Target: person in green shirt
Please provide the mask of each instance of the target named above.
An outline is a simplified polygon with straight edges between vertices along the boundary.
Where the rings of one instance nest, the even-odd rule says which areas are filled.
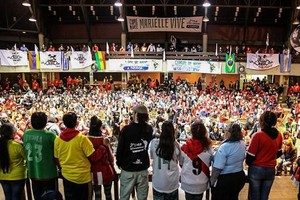
[[[25,182],[27,176],[27,172],[25,164],[25,155],[24,150],[21,143],[14,141],[14,137],[17,131],[13,124],[9,123],[4,123],[0,128],[0,182],[2,186],[5,195],[5,199],[22,199]]]
[[[57,180],[58,174],[57,169],[54,158],[54,143],[56,136],[53,132],[45,130],[47,122],[47,115],[43,112],[34,112],[31,117],[31,123],[32,129],[28,129],[24,132],[23,141],[24,144],[27,163],[28,172],[28,176],[31,180],[33,193],[35,200],[40,200],[43,193],[49,190],[55,190],[55,183]]]

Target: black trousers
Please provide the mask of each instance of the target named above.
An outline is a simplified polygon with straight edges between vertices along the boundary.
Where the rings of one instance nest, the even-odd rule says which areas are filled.
[[[227,174],[221,175],[218,177],[218,181],[216,187],[212,187],[211,190],[212,196],[212,200],[238,200],[239,192],[241,191],[245,184],[246,179],[244,171],[239,171],[241,172]]]
[[[89,199],[90,192],[89,191],[89,183],[81,184],[77,184],[70,181],[69,181],[63,177],[63,182],[64,190],[65,200],[85,200]]]

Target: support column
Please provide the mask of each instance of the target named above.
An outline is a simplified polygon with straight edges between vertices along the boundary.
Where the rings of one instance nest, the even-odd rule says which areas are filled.
[[[207,52],[207,44],[208,40],[207,29],[207,21],[208,23],[207,10],[209,8],[205,7],[205,17],[203,18],[207,18],[207,20],[203,20],[203,52]]]
[[[44,44],[44,34],[43,33],[39,33],[38,35],[39,47],[39,51],[41,49],[43,44]]]
[[[46,72],[42,72],[42,86],[41,84],[42,89],[46,89],[47,87],[47,73]]]
[[[90,81],[90,85],[93,84],[94,84],[94,72],[92,71],[90,71],[89,76]],[[97,83],[96,82],[96,84],[97,84]]]
[[[207,52],[207,47],[208,37],[207,33],[203,33],[203,52]]]
[[[127,33],[123,32],[121,34],[121,46],[123,46],[126,50],[126,34]]]
[[[280,86],[282,83],[283,87],[283,91],[282,98],[283,100],[286,99],[288,93],[289,83],[289,76],[286,76],[280,75],[279,84]]]

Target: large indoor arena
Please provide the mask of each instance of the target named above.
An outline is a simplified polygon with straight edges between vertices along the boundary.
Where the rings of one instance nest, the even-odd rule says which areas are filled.
[[[90,0],[1,0],[0,17],[0,200],[97,200],[101,199],[174,200],[291,200],[300,199],[300,17],[300,0]]]

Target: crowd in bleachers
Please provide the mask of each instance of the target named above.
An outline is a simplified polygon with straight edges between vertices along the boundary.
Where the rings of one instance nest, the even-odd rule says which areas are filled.
[[[295,167],[292,167],[299,155],[299,134],[300,124],[299,116],[298,91],[292,89],[295,98],[290,111],[286,113],[283,106],[278,99],[279,87],[273,87],[265,80],[253,80],[249,86],[241,90],[233,82],[226,86],[222,82],[209,84],[206,88],[202,88],[202,80],[190,85],[186,80],[165,78],[162,89],[153,79],[145,80],[140,80],[133,76],[128,83],[128,88],[115,90],[112,77],[106,79],[106,83],[112,84],[110,88],[106,88],[106,84],[92,85],[83,84],[83,80],[79,81],[73,81],[78,78],[67,77],[65,81],[57,80],[50,84],[46,90],[40,90],[36,87],[30,86],[24,87],[24,81],[19,93],[14,90],[6,91],[2,89],[0,99],[1,108],[0,117],[2,125],[11,122],[16,129],[15,141],[24,141],[23,135],[29,130],[46,129],[52,131],[55,135],[59,136],[70,128],[88,136],[91,129],[91,118],[95,116],[102,121],[99,128],[100,134],[110,139],[113,153],[117,151],[118,140],[123,128],[134,121],[134,108],[140,104],[146,105],[149,115],[149,123],[153,129],[152,137],[157,138],[162,134],[162,126],[165,121],[170,121],[174,127],[175,138],[181,145],[193,137],[193,123],[203,123],[207,131],[207,135],[213,142],[215,148],[220,145],[226,136],[226,131],[231,123],[238,124],[241,129],[242,139],[247,147],[250,143],[253,133],[261,130],[259,123],[260,116],[267,111],[274,112],[279,119],[276,125],[277,129],[285,136],[283,142],[283,156],[278,160],[277,173],[281,176],[281,172],[295,174]],[[37,128],[32,124],[33,114],[42,111],[46,117],[45,126]],[[64,118],[65,114],[71,112],[77,115],[77,127],[68,125]],[[90,149],[87,157],[91,156],[92,149]]]

